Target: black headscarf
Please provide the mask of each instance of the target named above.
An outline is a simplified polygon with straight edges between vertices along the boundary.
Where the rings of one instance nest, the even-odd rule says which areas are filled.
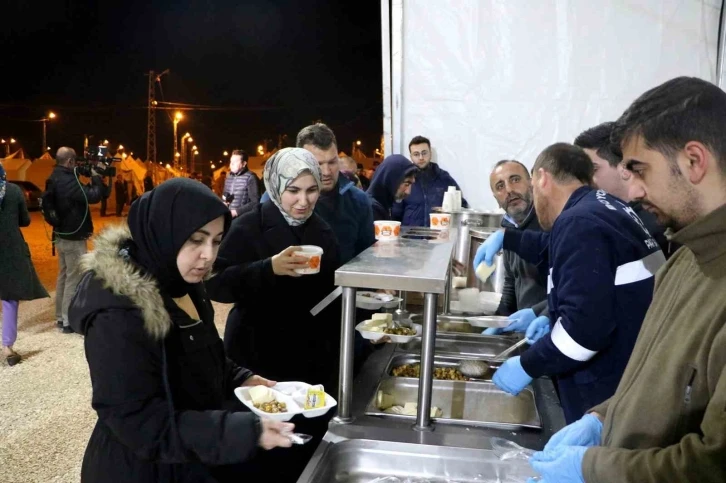
[[[162,292],[174,298],[182,297],[190,291],[191,285],[184,281],[177,267],[177,255],[184,244],[193,233],[211,221],[221,216],[225,216],[225,234],[231,222],[231,216],[229,210],[219,198],[206,186],[194,180],[183,178],[173,178],[145,193],[132,204],[128,216],[128,222],[133,241],[129,249],[132,258],[158,281]]]

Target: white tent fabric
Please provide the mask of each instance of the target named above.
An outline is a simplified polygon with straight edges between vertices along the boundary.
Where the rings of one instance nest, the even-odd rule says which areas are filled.
[[[28,169],[26,173],[26,179],[32,182],[41,189],[44,189],[46,181],[50,176],[56,164],[55,159],[47,152],[40,157],[34,160],[32,164]]]
[[[403,5],[400,129],[393,125],[394,149],[408,156],[407,143],[415,134],[431,138],[435,160],[455,177],[472,206],[483,209],[497,209],[488,181],[491,168],[499,159],[517,159],[531,167],[539,151],[555,141],[571,141],[583,130],[604,121],[616,119],[639,94],[671,78],[683,75],[694,76],[715,82],[721,0],[548,0],[538,1],[512,0],[406,0]],[[394,48],[394,74],[397,53]],[[395,21],[392,37],[397,35]]]

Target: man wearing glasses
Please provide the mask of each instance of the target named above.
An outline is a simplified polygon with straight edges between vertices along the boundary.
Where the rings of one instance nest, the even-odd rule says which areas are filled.
[[[632,173],[625,168],[619,148],[610,141],[615,122],[606,122],[582,132],[575,140],[574,144],[582,148],[591,160],[594,166],[593,184],[595,188],[603,190],[629,204],[633,211],[660,246],[667,260],[680,246],[671,242],[666,237],[664,227],[658,223],[656,216],[644,209],[639,201],[632,201],[628,194],[629,184]]]
[[[454,186],[459,189],[458,185],[448,172],[439,167],[436,163],[431,162],[432,155],[430,140],[422,136],[416,136],[409,142],[409,150],[412,162],[421,170],[417,173],[416,183],[412,187],[410,195],[400,203],[395,203],[392,212],[395,220],[400,220],[404,226],[429,226],[429,215],[434,207],[442,207],[443,197],[449,186]],[[466,200],[462,199],[462,207],[468,207]]]

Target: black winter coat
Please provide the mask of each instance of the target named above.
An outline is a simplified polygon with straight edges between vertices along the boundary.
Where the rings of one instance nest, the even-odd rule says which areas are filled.
[[[87,271],[77,289],[69,314],[73,329],[85,336],[84,344],[93,388],[92,405],[99,416],[83,460],[81,481],[91,483],[212,482],[211,466],[243,462],[255,452],[261,429],[259,419],[251,413],[235,413],[222,410],[224,401],[232,398],[234,389],[252,375],[250,371],[240,368],[225,357],[224,349],[213,322],[213,310],[201,283],[190,296],[202,319],[196,322],[159,290],[154,280],[144,276],[120,249],[130,236],[128,228],[112,227],[95,239],[95,250],[82,259],[83,269]]]
[[[68,240],[84,240],[90,238],[94,230],[89,205],[99,203],[104,195],[106,190],[100,176],[92,176],[90,185],[84,185],[77,179],[73,169],[57,165],[46,183],[46,191],[52,186],[55,193],[54,199],[56,210],[61,220],[61,225],[54,229],[54,233],[60,238]]]
[[[218,274],[206,283],[212,300],[235,304],[228,318],[224,337],[226,353],[234,361],[265,377],[279,381],[301,381],[313,384],[325,384],[327,392],[332,393],[336,384],[340,333],[340,305],[335,303],[313,318],[309,311],[334,289],[334,272],[338,265],[338,244],[331,228],[315,213],[300,227],[289,226],[276,206],[270,200],[256,205],[234,220],[230,231],[223,240],[215,269]],[[324,249],[320,273],[298,277],[278,276],[273,273],[271,257],[292,245],[316,245]]]
[[[11,182],[6,182],[6,193],[0,205],[0,299],[8,301],[28,300],[49,297],[47,292],[39,280],[31,259],[30,250],[19,227],[27,227],[31,222],[23,194],[20,188]]]

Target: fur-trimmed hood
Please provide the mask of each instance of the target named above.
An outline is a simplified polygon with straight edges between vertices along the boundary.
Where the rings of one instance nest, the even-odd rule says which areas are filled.
[[[114,225],[106,228],[94,238],[94,250],[81,257],[81,269],[85,274],[79,286],[69,311],[69,319],[75,331],[84,334],[89,316],[99,311],[115,309],[124,310],[139,310],[143,318],[145,329],[149,335],[156,339],[161,339],[166,336],[171,327],[171,320],[166,308],[156,280],[143,272],[129,260],[128,255],[121,251],[125,242],[131,239],[131,234],[127,225]]]

